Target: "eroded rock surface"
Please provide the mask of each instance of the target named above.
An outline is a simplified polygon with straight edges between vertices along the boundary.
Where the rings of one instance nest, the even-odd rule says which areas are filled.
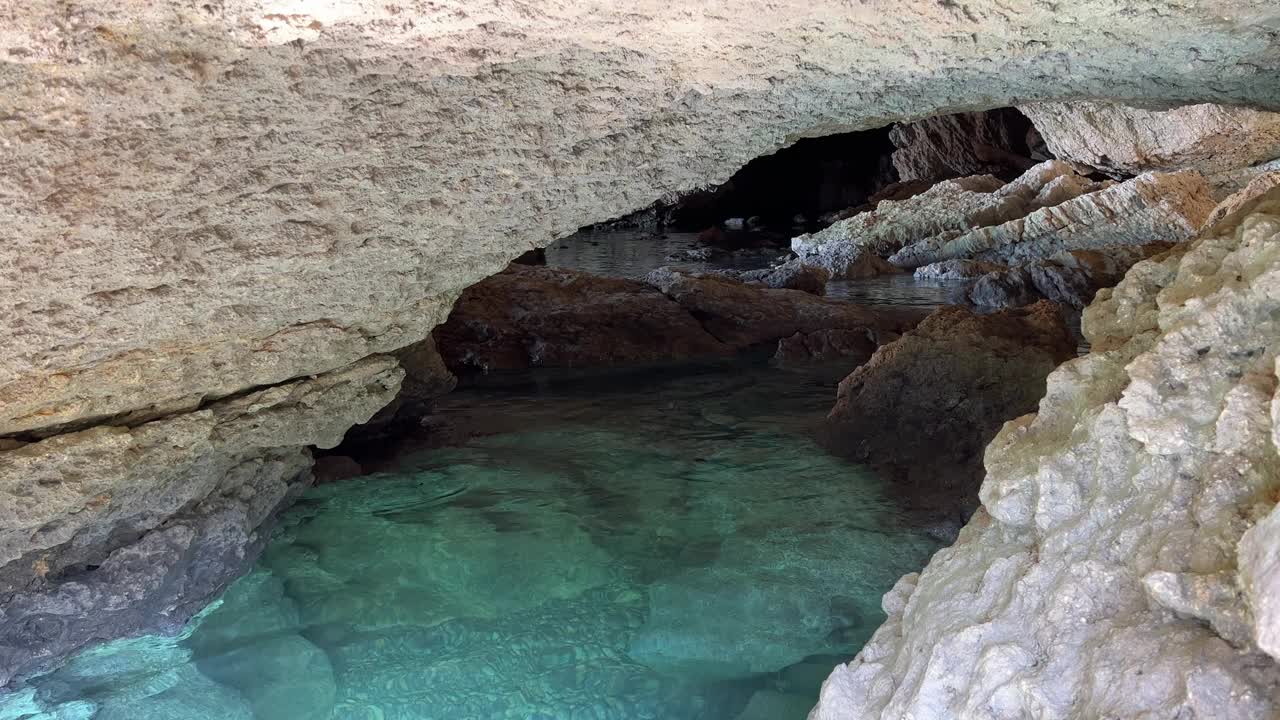
[[[621,364],[678,360],[726,354],[732,350],[708,332],[685,309],[645,282],[597,276],[583,272],[556,268],[514,265],[464,291],[448,321],[433,334],[448,367],[457,372],[523,369],[535,367],[598,367]]]
[[[1019,107],[1033,121],[1052,153],[1060,159],[1078,162],[1104,171],[1133,175],[1151,171],[1198,170],[1207,175],[1235,170],[1280,157],[1280,113],[1208,104],[1189,105],[1165,110],[1146,110],[1113,103],[1085,102],[1051,103],[1026,104]]]
[[[954,177],[1024,171],[1036,163],[1030,159],[1027,136],[1032,124],[1012,108],[991,111],[960,113],[936,116],[912,123],[897,124],[890,132],[890,138],[897,149],[892,154],[893,165],[902,181],[925,179],[938,180]]]
[[[393,357],[371,357],[344,369],[214,403],[199,410],[130,427],[103,426],[29,443],[0,453],[0,681],[0,685],[54,663],[89,642],[149,631],[173,632],[250,564],[264,540],[263,523],[310,481],[311,455],[305,446],[333,447],[351,424],[367,420],[397,393],[402,373]]]
[[[958,507],[973,504],[981,474],[981,451],[1004,422],[1034,409],[1044,390],[1045,376],[1075,350],[1059,308],[1046,301],[1027,308],[982,315],[961,307],[941,308],[899,339],[884,346],[840,383],[836,402],[825,423],[824,442],[834,451],[886,467],[906,479],[914,489],[930,494],[946,492],[948,501]]]
[[[423,5],[334,2],[302,7],[275,0],[236,0],[179,8],[137,1],[69,6],[54,0],[6,0],[0,6],[5,145],[0,286],[0,317],[15,318],[0,337],[0,435],[64,427],[137,412],[153,417],[215,397],[337,368],[424,339],[463,288],[503,268],[510,259],[590,222],[618,217],[668,195],[722,182],[746,162],[806,136],[873,127],[934,114],[1067,96],[1256,103],[1280,107],[1280,89],[1263,80],[1280,68],[1279,41],[1259,19],[1271,10],[1265,0],[1236,0],[1225,6],[1170,9],[1161,0],[1124,3],[1122,14],[1087,5],[887,3],[853,9],[823,4],[753,0],[677,9],[654,0],[612,7],[562,0],[531,9],[504,2],[451,0]]]
[[[1054,370],[1038,413],[1009,422],[987,449],[983,504],[954,546],[938,553],[919,576],[907,576],[884,599],[889,619],[853,662],[835,669],[810,720],[927,717],[1041,718],[1122,717],[1269,719],[1280,715],[1280,681],[1273,596],[1277,455],[1277,359],[1280,337],[1280,192],[1271,191],[1198,239],[1134,266],[1116,289],[1102,290],[1084,315],[1084,331],[1095,351]]]
[[[917,267],[952,259],[973,259],[1012,264],[1050,256],[1066,250],[1096,249],[1116,245],[1140,245],[1156,242],[1178,242],[1191,238],[1202,226],[1216,205],[1204,176],[1194,170],[1169,174],[1152,173],[1094,192],[1084,194],[1002,224],[976,228],[956,236],[937,236],[908,245],[888,259],[901,267]]]
[[[1168,243],[1150,243],[1145,245],[1108,246],[1094,250],[1079,250],[1065,251],[1043,259],[989,272],[977,278],[967,295],[974,304],[991,307],[1011,307],[1028,304],[1042,298],[1080,310],[1090,303],[1098,290],[1116,285],[1131,266],[1142,260],[1169,249],[1172,245]]]

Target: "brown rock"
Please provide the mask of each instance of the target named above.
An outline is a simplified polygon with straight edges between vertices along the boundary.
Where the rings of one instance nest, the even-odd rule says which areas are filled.
[[[856,365],[867,361],[877,349],[879,340],[874,333],[864,329],[851,330],[821,330],[809,333],[800,332],[779,341],[777,349],[773,359],[776,364],[785,366],[800,363],[838,359],[852,359]]]
[[[364,471],[360,464],[350,457],[343,455],[326,455],[315,459],[312,471],[315,485],[320,485],[333,482],[337,482],[362,475]]]
[[[894,167],[903,181],[926,179],[939,180],[966,175],[995,174],[1024,171],[1036,163],[1030,159],[1026,141],[1030,121],[1015,110],[1004,108],[982,112],[968,112],[936,116],[914,122],[895,125],[890,132],[890,139],[898,149],[892,155]]]
[[[960,306],[939,309],[901,338],[878,349],[869,361],[856,369],[840,384],[836,403],[826,421],[822,439],[832,450],[884,468],[926,494],[942,491],[949,501],[971,508],[976,504],[983,449],[1004,422],[1034,410],[1045,391],[1045,378],[1059,363],[1075,355],[1075,346],[1057,306],[1046,301],[1026,307],[982,316]]]
[[[536,367],[596,367],[632,363],[666,361],[725,354],[732,351],[712,336],[684,309],[644,282],[595,276],[581,272],[556,268],[515,265],[465,290],[446,323],[435,330],[435,338],[446,366],[454,372],[524,369]]]
[[[916,325],[923,317],[923,311],[907,308],[870,307],[815,296],[795,290],[756,288],[723,276],[686,274],[663,268],[652,273],[645,279],[691,313],[711,335],[730,348],[741,350],[790,337],[798,333],[808,334],[820,331],[853,330],[872,333],[877,338],[886,332],[901,333]]]

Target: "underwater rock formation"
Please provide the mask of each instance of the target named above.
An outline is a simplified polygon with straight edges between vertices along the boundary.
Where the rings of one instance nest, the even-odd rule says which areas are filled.
[[[1027,103],[1019,107],[1034,123],[1054,156],[1111,173],[1134,175],[1151,171],[1197,170],[1206,175],[1226,172],[1280,158],[1280,113],[1208,104],[1188,105],[1165,110],[1148,110],[1111,103],[1089,102]]]
[[[396,395],[402,374],[393,357],[368,357],[346,369],[216,402],[202,409],[133,426],[102,426],[24,444],[0,452],[0,681],[0,686],[60,661],[92,639],[103,640],[144,632],[173,632],[252,563],[266,536],[260,527],[310,482],[311,455],[305,446],[333,447],[351,424],[365,421]]]
[[[1178,717],[1262,719],[1280,715],[1280,670],[1274,597],[1277,454],[1277,355],[1280,338],[1280,190],[1232,204],[1236,210],[1200,238],[1134,266],[1117,288],[1102,290],[1084,315],[1084,331],[1094,351],[1053,371],[1038,413],[1007,423],[988,449],[979,509],[954,546],[937,553],[922,573],[903,578],[883,603],[889,619],[854,661],[835,669],[810,720],[981,716],[987,718]]]
[[[1044,392],[1045,377],[1061,362],[1076,352],[1058,305],[1042,301],[1027,308],[980,315],[959,306],[938,309],[915,328],[882,348],[840,383],[836,402],[825,422],[822,441],[833,451],[887,468],[913,490],[956,507],[972,506],[982,474],[982,450],[1004,422],[1034,409]]]
[[[890,262],[903,267],[917,267],[951,259],[973,259],[1012,264],[1043,258],[1068,250],[1096,249],[1116,245],[1141,245],[1156,242],[1179,242],[1190,238],[1199,230],[1215,206],[1211,191],[1203,176],[1194,170],[1168,174],[1148,173],[1132,180],[1079,196],[999,225],[980,227],[959,235],[934,237],[909,244],[889,258]]]
[[[1132,265],[1172,247],[1171,243],[1152,243],[1145,245],[1108,246],[1092,250],[1074,250],[1061,252],[1047,258],[991,271],[979,277],[968,293],[969,299],[976,305],[992,307],[1010,307],[1028,304],[1042,298],[1080,310],[1090,303],[1099,289],[1114,286]],[[945,261],[933,267],[951,262],[973,262],[969,261]]]

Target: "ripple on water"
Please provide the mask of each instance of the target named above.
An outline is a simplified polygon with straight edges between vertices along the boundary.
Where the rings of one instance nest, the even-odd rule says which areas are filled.
[[[555,718],[802,720],[829,668],[856,651],[882,619],[879,598],[901,574],[918,569],[937,546],[923,531],[910,528],[874,474],[824,454],[808,440],[810,425],[830,401],[831,389],[800,373],[733,368],[629,378],[625,391],[606,379],[540,385],[538,390],[468,390],[447,398],[445,410],[483,428],[486,417],[504,414],[508,431],[475,437],[463,446],[408,455],[391,471],[315,488],[285,517],[257,566],[179,638],[119,642],[94,650],[0,704],[0,718],[244,719],[349,718],[464,720]]]

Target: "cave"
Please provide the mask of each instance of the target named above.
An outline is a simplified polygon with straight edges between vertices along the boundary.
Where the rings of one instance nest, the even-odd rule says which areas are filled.
[[[333,3],[233,0],[195,5],[126,1],[109,6],[41,2],[7,9],[0,56],[8,93],[1,113],[0,333],[0,718],[291,719],[297,718],[835,720],[870,718],[1272,718],[1280,713],[1280,17],[1261,0],[1202,8],[1154,0],[1135,4],[714,2],[680,9],[667,4]]]

